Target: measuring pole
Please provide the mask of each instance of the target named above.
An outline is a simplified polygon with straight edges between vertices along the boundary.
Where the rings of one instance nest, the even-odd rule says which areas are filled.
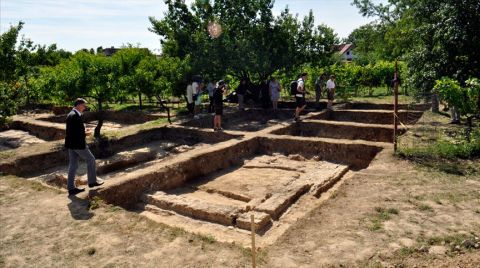
[[[251,244],[252,258],[252,267],[255,268],[256,268],[256,254],[255,237],[255,227],[254,216],[252,212],[251,217],[251,240],[252,246]]]
[[[394,152],[398,151],[397,150],[397,134],[398,118],[397,113],[398,115],[398,87],[399,83],[398,76],[398,64],[396,59],[395,63],[394,82],[394,108],[393,119],[394,128],[393,132]]]

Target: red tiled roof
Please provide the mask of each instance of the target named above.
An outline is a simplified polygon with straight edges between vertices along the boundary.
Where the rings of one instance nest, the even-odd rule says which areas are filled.
[[[345,45],[341,45],[339,49],[340,51],[339,53],[343,55],[346,52],[351,48],[352,48],[353,44],[343,44]]]

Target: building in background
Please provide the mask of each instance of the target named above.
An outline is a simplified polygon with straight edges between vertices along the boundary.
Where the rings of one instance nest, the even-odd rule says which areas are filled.
[[[353,53],[354,45],[352,44],[342,44],[336,46],[336,50],[339,54],[340,55],[342,60],[345,61],[350,62],[354,60],[355,58],[354,51]]]

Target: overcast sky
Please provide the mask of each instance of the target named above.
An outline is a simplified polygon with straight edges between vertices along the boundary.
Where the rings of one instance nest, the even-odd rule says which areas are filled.
[[[143,47],[148,47],[158,54],[160,48],[159,37],[148,30],[150,23],[147,17],[152,16],[158,18],[162,17],[167,8],[162,0],[13,0],[0,0],[0,29],[2,33],[8,29],[10,25],[15,24],[20,20],[26,22],[21,33],[36,43],[41,44],[49,44],[56,43],[59,47],[70,51],[74,51],[84,48],[96,48],[100,46],[107,47],[113,46],[118,47],[129,43]],[[274,14],[278,14],[288,5],[292,13],[297,13],[301,16],[307,15],[311,8],[314,12],[316,24],[324,23],[335,30],[339,37],[347,37],[351,31],[361,25],[368,23],[371,19],[363,18],[355,7],[351,6],[352,0],[275,0]],[[194,0],[186,0],[188,4]]]

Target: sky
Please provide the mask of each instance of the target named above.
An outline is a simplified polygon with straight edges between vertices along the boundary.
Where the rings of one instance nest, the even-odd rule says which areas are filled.
[[[12,25],[16,25],[21,19],[25,24],[21,34],[38,44],[48,44],[56,43],[58,47],[72,52],[83,48],[114,47],[130,44],[148,48],[156,53],[160,53],[160,47],[159,36],[149,31],[150,24],[148,17],[153,16],[158,19],[163,17],[166,7],[163,0],[0,0],[0,30],[2,34]],[[339,37],[347,37],[352,30],[373,20],[361,16],[358,12],[357,8],[351,5],[352,0],[276,0],[273,11],[277,15],[288,5],[292,13],[304,17],[312,8],[316,24],[324,23],[335,30]],[[186,0],[188,4],[195,0]]]

